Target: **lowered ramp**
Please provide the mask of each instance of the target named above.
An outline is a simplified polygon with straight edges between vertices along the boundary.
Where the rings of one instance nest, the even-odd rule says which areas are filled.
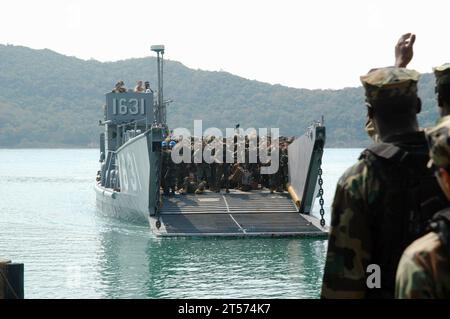
[[[201,195],[178,195],[164,198],[162,207],[158,215],[149,217],[151,226],[157,236],[229,236],[234,237],[257,236],[273,237],[278,236],[326,236],[326,230],[320,227],[319,222],[313,217],[300,214],[297,208],[287,193],[276,193],[272,194],[268,191],[261,191],[244,192],[232,190],[230,194],[207,192]]]

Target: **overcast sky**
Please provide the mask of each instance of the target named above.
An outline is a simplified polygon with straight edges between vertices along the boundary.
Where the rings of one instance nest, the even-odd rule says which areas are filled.
[[[450,0],[409,1],[313,0],[308,1],[268,0],[251,1],[247,0],[187,0],[141,1],[59,0],[19,1],[3,0],[0,14],[0,42],[37,48],[48,48],[61,53],[85,59],[93,58],[102,61],[110,61],[151,55],[150,44],[166,44],[166,58],[179,61],[189,67],[207,70],[223,70],[246,78],[300,88],[339,88],[359,85],[359,76],[373,67],[394,64],[394,46],[401,33],[416,32],[415,57],[410,67],[422,72],[430,72],[432,66],[450,61],[449,20]]]

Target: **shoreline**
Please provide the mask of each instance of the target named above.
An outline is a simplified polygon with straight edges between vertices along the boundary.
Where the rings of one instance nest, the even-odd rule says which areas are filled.
[[[63,150],[84,149],[93,149],[98,150],[100,146],[92,147],[88,147],[76,146],[72,147],[68,146],[65,147],[63,146],[59,147],[10,147],[6,148],[0,147],[0,150]],[[363,149],[366,147],[364,146],[353,146],[349,147],[326,147],[323,149]]]

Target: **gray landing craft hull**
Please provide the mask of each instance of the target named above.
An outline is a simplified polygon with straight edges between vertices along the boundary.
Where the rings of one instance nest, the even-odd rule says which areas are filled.
[[[155,206],[150,204],[150,180],[151,176],[150,167],[150,157],[151,153],[150,136],[149,131],[140,135],[129,141],[117,150],[117,161],[119,169],[120,182],[120,191],[116,191],[112,189],[103,187],[98,183],[95,185],[96,197],[96,206],[102,213],[125,220],[135,222],[146,222],[151,210],[148,208]]]

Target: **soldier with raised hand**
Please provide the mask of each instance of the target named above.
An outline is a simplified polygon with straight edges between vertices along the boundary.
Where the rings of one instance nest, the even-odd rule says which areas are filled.
[[[368,117],[372,120],[380,141],[363,151],[358,162],[347,170],[339,180],[333,203],[327,256],[325,265],[321,297],[326,298],[393,298],[395,290],[395,275],[402,252],[410,243],[424,234],[428,218],[447,204],[438,197],[443,196],[433,172],[427,167],[428,157],[428,147],[424,132],[419,130],[417,116],[421,109],[421,102],[417,95],[418,72],[404,68],[390,67],[373,70],[360,78],[365,89]],[[379,270],[374,275],[381,280],[368,283],[372,274],[371,269]]]
[[[412,60],[413,56],[413,46],[415,42],[416,37],[415,34],[409,33],[407,33],[402,35],[398,41],[396,46],[395,47],[395,67],[404,68],[406,68],[410,61]]]
[[[414,242],[405,250],[399,264],[396,277],[396,297],[401,299],[412,298],[450,298],[450,206],[435,214],[429,226],[430,232]],[[439,183],[448,200],[450,201],[450,64],[445,64],[439,67],[434,68],[436,79],[436,92],[438,96],[438,104],[443,116],[435,127],[427,130],[430,147],[430,159],[428,166],[435,170]]]
[[[409,63],[413,57],[413,47],[416,38],[415,34],[410,33],[406,33],[401,36],[398,41],[395,47],[395,67],[406,68]],[[369,117],[368,117],[365,125],[365,129],[370,138],[377,143],[379,141],[379,137],[376,131],[372,121]]]

